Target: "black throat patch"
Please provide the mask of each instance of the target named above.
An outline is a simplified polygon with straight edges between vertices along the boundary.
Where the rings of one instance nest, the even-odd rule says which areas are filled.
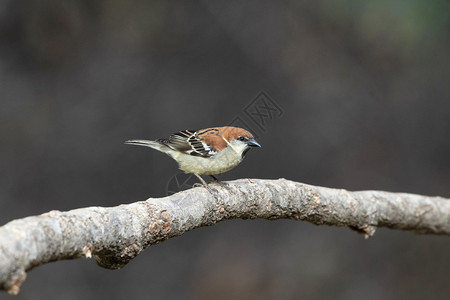
[[[246,154],[250,149],[251,148],[246,148],[242,153],[242,158],[244,158]]]

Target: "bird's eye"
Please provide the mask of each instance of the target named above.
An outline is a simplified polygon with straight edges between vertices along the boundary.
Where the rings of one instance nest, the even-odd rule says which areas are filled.
[[[248,141],[248,138],[246,137],[241,136],[237,139],[240,141]]]

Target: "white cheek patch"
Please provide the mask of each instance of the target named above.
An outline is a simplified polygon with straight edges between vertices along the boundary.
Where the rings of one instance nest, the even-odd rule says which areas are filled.
[[[236,140],[232,140],[230,144],[229,142],[228,144],[234,151],[236,153],[241,157],[243,157],[243,153],[248,147],[247,143],[240,141]]]

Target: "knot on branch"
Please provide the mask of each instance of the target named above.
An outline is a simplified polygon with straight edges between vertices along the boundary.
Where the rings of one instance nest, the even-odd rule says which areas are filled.
[[[169,213],[158,206],[147,202],[140,203],[144,209],[144,213],[139,213],[137,206],[136,211],[131,210],[127,213],[135,213],[135,225],[137,222],[137,227],[141,227],[140,234],[132,235],[117,235],[117,239],[106,245],[99,245],[95,247],[90,246],[91,251],[98,265],[108,269],[119,269],[123,267],[150,245],[155,244],[163,240],[167,239],[171,231],[172,223],[172,217]]]
[[[95,252],[94,257],[98,265],[105,268],[110,269],[119,269],[123,267],[134,258],[141,252],[143,251],[142,247],[136,244],[131,244],[126,246],[119,249],[107,248],[99,250]]]

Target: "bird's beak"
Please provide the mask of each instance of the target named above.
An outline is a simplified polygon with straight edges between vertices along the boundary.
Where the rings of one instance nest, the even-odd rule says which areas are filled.
[[[247,144],[248,146],[253,147],[261,147],[261,146],[256,140],[252,139],[248,141]]]

